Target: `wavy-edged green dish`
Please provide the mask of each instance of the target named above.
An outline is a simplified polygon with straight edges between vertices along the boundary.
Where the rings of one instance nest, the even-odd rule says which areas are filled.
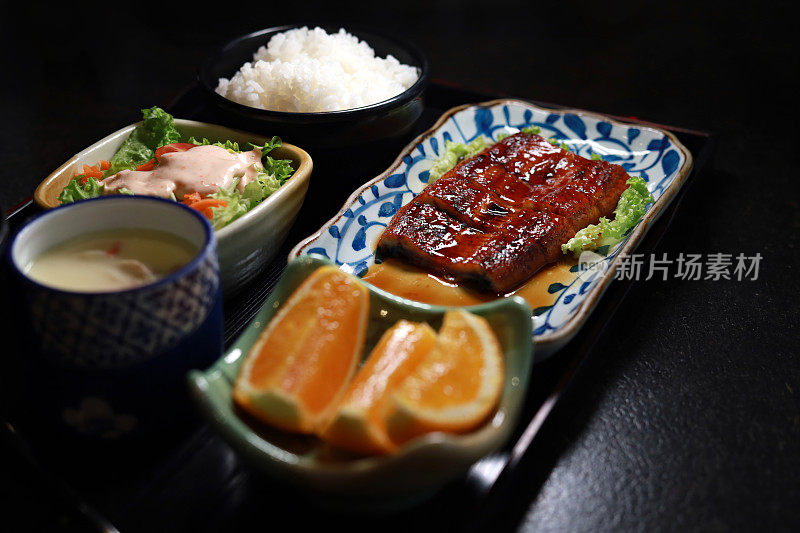
[[[533,358],[531,338],[530,308],[525,301],[517,297],[499,300],[465,309],[485,318],[492,327],[502,347],[505,360],[505,382],[498,408],[485,424],[471,433],[460,435],[434,433],[415,439],[393,455],[368,457],[348,455],[333,449],[315,437],[291,435],[265,426],[237,410],[232,401],[232,386],[243,358],[271,318],[302,281],[320,266],[333,264],[318,256],[304,255],[291,262],[268,299],[245,331],[221,359],[205,371],[192,371],[188,376],[192,396],[209,423],[235,451],[254,466],[291,484],[311,490],[325,500],[372,507],[385,503],[393,507],[431,493],[448,481],[464,473],[472,463],[498,449],[510,436],[524,400]],[[418,303],[400,298],[365,283],[370,292],[370,316],[365,354],[368,354],[383,332],[400,319],[427,322],[438,330],[447,308]]]

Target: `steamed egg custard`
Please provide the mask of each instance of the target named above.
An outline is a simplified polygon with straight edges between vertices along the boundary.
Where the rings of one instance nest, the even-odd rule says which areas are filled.
[[[70,239],[47,250],[34,259],[25,269],[25,273],[35,281],[54,288],[82,292],[103,292],[129,289],[153,282],[170,274],[185,265],[198,253],[198,249],[182,238],[163,231],[141,228],[131,229],[125,228],[90,233]]]

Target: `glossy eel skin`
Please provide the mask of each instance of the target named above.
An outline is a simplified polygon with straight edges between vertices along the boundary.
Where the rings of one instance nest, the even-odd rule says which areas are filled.
[[[476,155],[459,163],[397,212],[378,241],[377,254],[380,259],[396,258],[484,292],[502,294],[511,291],[548,263],[562,256],[561,247],[580,229],[612,214],[629,177],[622,167],[600,160],[589,160],[555,146],[540,136],[520,132],[506,138]]]

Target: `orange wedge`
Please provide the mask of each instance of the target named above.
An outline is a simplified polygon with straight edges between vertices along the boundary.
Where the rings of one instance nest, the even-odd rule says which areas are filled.
[[[351,383],[331,423],[321,434],[323,439],[338,447],[365,454],[389,453],[395,446],[387,437],[384,423],[386,400],[401,382],[402,383],[432,349],[436,341],[436,332],[426,324],[401,320],[385,332]]]
[[[261,420],[284,430],[302,433],[313,433],[322,426],[345,391],[360,359],[367,327],[368,291],[358,280],[330,265],[318,269],[294,292],[260,335],[244,361],[234,386],[233,398],[240,407]]]
[[[462,310],[447,311],[435,346],[404,381],[392,396],[386,419],[386,428],[390,439],[398,445],[423,434],[436,431],[459,433],[470,431],[483,422],[495,408],[503,388],[504,368],[501,347],[491,328],[485,319]]]

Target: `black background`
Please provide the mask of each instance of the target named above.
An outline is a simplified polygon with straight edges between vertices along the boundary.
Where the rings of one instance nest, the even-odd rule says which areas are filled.
[[[0,26],[3,39],[0,130],[0,201],[7,208],[30,194],[41,179],[77,151],[138,118],[138,109],[167,102],[193,81],[197,65],[216,45],[239,34],[281,24],[323,19],[393,31],[413,41],[429,55],[433,77],[499,93],[715,132],[719,140],[716,155],[688,193],[676,220],[656,251],[674,259],[680,253],[763,254],[758,281],[651,281],[636,283],[565,398],[543,429],[536,460],[519,482],[498,527],[543,530],[764,530],[800,528],[800,357],[798,347],[798,263],[797,102],[798,49],[796,24],[780,3],[572,2],[482,2],[294,2],[145,4],[117,3],[47,6],[30,3],[3,3]],[[53,505],[49,494],[31,481],[9,449],[0,449],[0,507],[5,523],[20,519],[35,529]],[[349,194],[331,200],[332,215]],[[270,527],[266,502],[264,527]]]

